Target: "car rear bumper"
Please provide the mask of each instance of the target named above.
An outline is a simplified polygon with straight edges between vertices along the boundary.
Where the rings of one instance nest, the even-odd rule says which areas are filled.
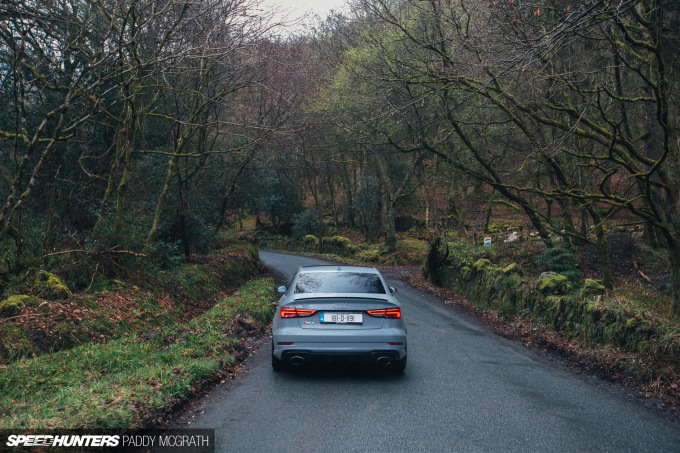
[[[393,362],[403,359],[406,353],[392,350],[372,351],[368,353],[350,352],[329,353],[317,351],[297,350],[287,350],[282,353],[281,360],[286,363],[297,364],[359,364],[366,365],[381,364],[381,361],[388,365]]]
[[[403,360],[407,353],[405,336],[382,342],[323,343],[317,342],[292,342],[292,344],[282,345],[275,338],[273,344],[273,356],[287,363],[293,356],[303,357],[305,363],[375,363],[381,357],[389,357],[391,361]],[[280,341],[291,342],[287,338]],[[389,344],[391,343],[402,343],[400,344]]]

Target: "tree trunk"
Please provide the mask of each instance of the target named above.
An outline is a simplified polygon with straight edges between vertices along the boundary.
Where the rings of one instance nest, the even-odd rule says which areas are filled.
[[[386,185],[387,183],[383,181],[381,185],[381,204],[380,227],[379,229],[380,233],[385,233],[387,239],[388,226],[389,222],[388,215],[389,217],[389,206],[390,202],[389,195],[389,190]]]
[[[142,90],[140,81],[134,80],[131,84],[125,120],[124,119],[122,133],[124,138],[120,155],[123,159],[123,172],[117,188],[117,198],[115,214],[114,227],[116,233],[120,233],[121,228],[127,215],[128,203],[127,197],[129,184],[132,178],[134,163],[136,134],[139,116],[138,107],[139,94]]]
[[[577,238],[578,234],[574,225],[572,217],[572,205],[570,199],[565,197],[559,197],[557,200],[560,207],[562,211],[562,217],[564,220],[564,224],[566,232],[569,233],[564,235],[565,240],[570,244],[583,245],[584,241]]]
[[[456,194],[458,191],[458,182],[459,176],[455,173],[453,173],[450,178],[446,192],[445,200],[443,228],[448,230],[449,229],[458,228],[458,221],[460,214],[456,204]]]
[[[495,190],[493,190],[491,199],[489,200],[487,208],[483,230],[486,233],[490,232],[489,231],[489,227],[492,216],[493,208],[493,201],[495,194]]]
[[[187,233],[186,220],[188,208],[188,202],[186,198],[188,190],[187,184],[188,184],[187,178],[182,179],[181,173],[178,173],[178,184],[179,196],[178,215],[180,223],[180,236],[183,244],[184,254],[187,261],[191,260],[191,252],[190,241]],[[185,164],[185,169],[188,167]]]
[[[355,222],[354,213],[353,203],[354,203],[352,190],[351,187],[346,186],[345,189],[346,204],[345,219],[346,226],[350,229],[354,229],[356,226]]]
[[[467,183],[467,178],[463,178],[461,182],[461,202],[459,211],[457,231],[458,235],[462,237],[467,237],[466,223],[468,210]]]
[[[432,181],[430,201],[430,227],[434,229],[437,227],[437,181],[438,161],[438,157],[436,154],[433,156],[432,173]]]
[[[215,227],[215,235],[224,224],[228,203],[237,186],[240,177],[245,169],[257,153],[257,149],[254,149],[243,162],[239,168],[231,184],[223,196],[217,224]],[[239,220],[242,230],[242,219],[239,213]]]
[[[331,200],[331,206],[333,218],[335,222],[336,226],[339,225],[338,210],[336,205],[335,192],[331,180],[331,176],[326,175],[325,180],[325,184],[326,182],[328,188]]]
[[[123,146],[117,147],[117,151],[109,171],[107,186],[100,205],[99,214],[92,231],[93,236],[97,232],[100,227],[106,211],[106,207],[110,199],[114,192],[115,183],[120,160],[120,152]]]
[[[319,227],[318,234],[318,253],[321,254],[323,253],[323,230],[324,212],[325,196],[326,174],[326,168],[324,162],[322,169],[323,174],[319,179],[321,184],[320,193],[319,207],[318,218]]]
[[[585,207],[580,208],[581,214],[581,235],[588,240],[589,240],[590,236],[590,234],[588,222],[588,216],[587,211]]]
[[[390,201],[388,208],[388,226],[386,238],[385,243],[388,253],[392,253],[396,251],[397,240],[396,237],[396,228],[395,224],[396,210],[396,202]]]
[[[158,227],[166,198],[169,191],[172,180],[174,176],[176,164],[178,159],[178,155],[173,155],[169,160],[165,182],[157,202],[151,227],[146,239],[146,248],[148,248],[154,240]]]
[[[671,317],[680,318],[680,243],[676,242],[669,247],[670,257],[670,271],[671,283],[672,305],[669,313]]]
[[[610,258],[610,251],[606,236],[606,233],[598,215],[598,219],[593,218],[597,225],[595,229],[596,237],[596,244],[600,257],[599,256],[602,275],[602,285],[608,290],[612,290],[614,282]]]

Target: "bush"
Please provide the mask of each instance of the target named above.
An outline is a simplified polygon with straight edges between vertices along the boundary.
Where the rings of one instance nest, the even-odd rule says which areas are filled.
[[[556,272],[566,277],[573,282],[577,281],[580,275],[580,271],[575,266],[578,260],[572,250],[562,247],[554,247],[543,250],[537,261],[542,265],[546,267],[548,271]]]
[[[308,235],[318,234],[319,225],[318,218],[313,212],[308,210],[296,215],[292,230],[293,237],[298,240]]]
[[[173,242],[167,242],[159,240],[151,244],[148,248],[146,253],[148,258],[145,261],[149,267],[148,270],[172,270],[181,265],[184,261],[185,256],[182,250],[182,245],[180,240]]]

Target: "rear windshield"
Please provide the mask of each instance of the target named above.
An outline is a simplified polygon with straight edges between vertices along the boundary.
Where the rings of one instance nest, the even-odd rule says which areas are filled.
[[[343,272],[306,272],[300,274],[297,281],[295,289],[295,294],[310,293],[355,293],[386,294],[385,288],[379,276],[373,273]]]

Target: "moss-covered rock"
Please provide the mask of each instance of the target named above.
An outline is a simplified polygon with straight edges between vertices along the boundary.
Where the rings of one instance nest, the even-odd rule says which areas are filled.
[[[26,304],[33,299],[31,296],[25,295],[13,295],[0,302],[0,317],[10,317],[18,315],[21,311],[25,304]]]
[[[343,255],[351,255],[357,253],[360,249],[356,245],[352,244],[351,239],[337,235],[335,236],[324,237],[323,242],[324,246],[334,248],[334,250],[331,249],[330,251],[335,253],[339,253]]]
[[[361,252],[361,248],[355,245],[351,244],[346,248],[346,252],[353,255],[358,253]]]
[[[351,245],[352,245],[351,240],[348,238],[340,236],[335,236],[333,237],[334,241],[334,245],[339,246],[337,247],[345,248]]]
[[[582,297],[587,298],[593,297],[595,296],[604,294],[606,292],[606,288],[602,285],[596,280],[592,279],[586,279],[583,287],[581,291]]]
[[[541,293],[548,294],[565,294],[567,290],[568,278],[565,276],[558,274],[552,275],[540,278],[538,283],[537,288]]]
[[[52,300],[60,300],[68,298],[71,293],[69,289],[58,276],[46,271],[42,270],[37,273],[35,284],[35,289],[41,298]]]
[[[364,250],[359,253],[359,259],[363,261],[370,262],[374,262],[378,260],[380,256],[380,251],[378,250]]]

